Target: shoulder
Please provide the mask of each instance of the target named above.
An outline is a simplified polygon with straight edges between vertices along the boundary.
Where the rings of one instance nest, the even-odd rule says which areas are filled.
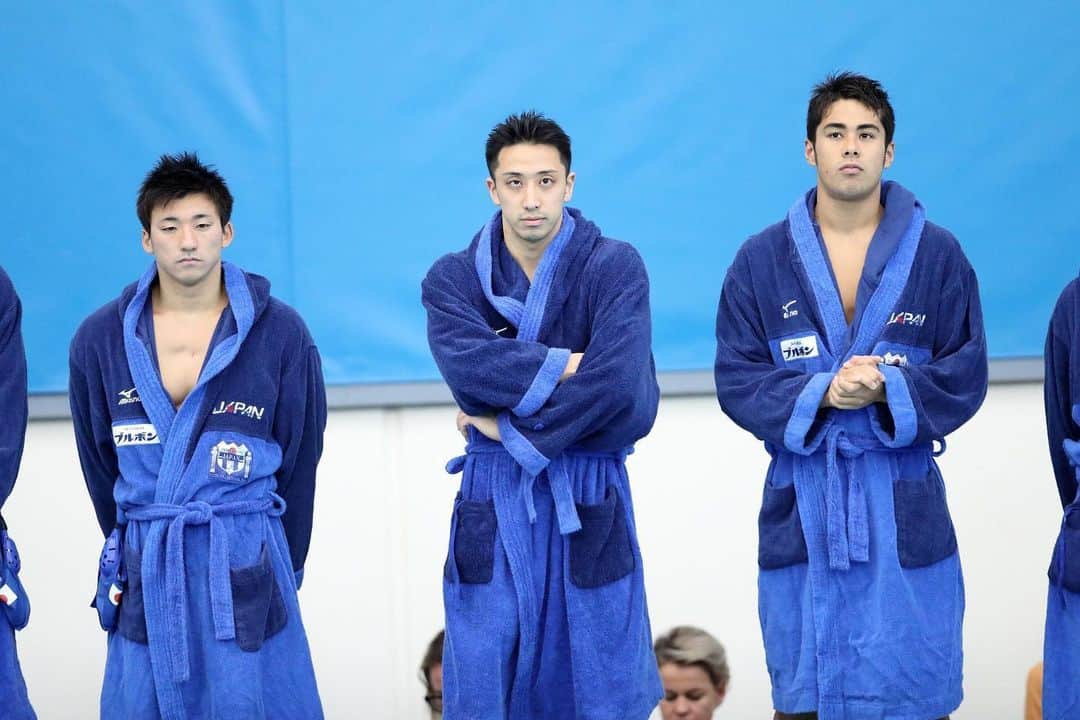
[[[944,271],[946,275],[957,276],[963,276],[974,275],[974,270],[955,235],[946,228],[927,220],[920,239],[919,254]]]
[[[774,269],[779,266],[786,266],[791,252],[787,221],[783,220],[768,226],[747,238],[738,249],[727,273],[727,280],[749,286],[757,269],[762,268]]]
[[[437,259],[428,270],[424,280],[425,285],[434,283],[455,282],[471,274],[475,274],[468,251],[460,251],[446,254]]]
[[[72,362],[84,363],[87,357],[104,352],[123,352],[123,337],[121,297],[113,300],[100,307],[83,320],[77,329],[70,344],[70,354]]]
[[[281,347],[285,355],[291,358],[301,354],[315,345],[314,341],[304,320],[294,308],[276,297],[269,296],[266,306],[257,323],[262,335],[266,340]]]
[[[0,310],[4,309],[16,303],[18,299],[15,290],[14,286],[9,277],[1,266],[0,269]]]
[[[631,243],[601,236],[597,240],[586,262],[586,271],[592,275],[611,276],[637,275],[646,276],[645,264],[638,250]]]
[[[1064,288],[1056,301],[1051,320],[1051,328],[1062,337],[1071,337],[1071,328],[1075,326],[1078,320],[1077,316],[1080,310],[1080,278],[1074,278]]]

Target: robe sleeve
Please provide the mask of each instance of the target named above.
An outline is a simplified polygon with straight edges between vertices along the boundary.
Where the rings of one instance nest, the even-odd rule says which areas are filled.
[[[825,412],[818,409],[834,374],[830,372],[812,374],[774,365],[755,295],[749,290],[750,274],[744,251],[740,252],[725,278],[718,307],[716,325],[717,350],[714,367],[717,396],[722,409],[735,423],[769,444],[803,454],[811,453],[821,443]]]
[[[78,454],[85,482],[103,535],[107,537],[116,526],[117,511],[113,490],[120,471],[111,431],[111,421],[107,414],[105,395],[99,373],[93,373],[85,364],[76,338],[73,342],[69,363],[69,399]]]
[[[651,327],[648,280],[643,261],[631,246],[620,244],[601,261],[594,264],[594,284],[590,290],[594,310],[590,337],[577,372],[555,388],[550,397],[533,417],[521,418],[508,410],[497,415],[503,446],[527,472],[536,476],[555,457],[569,447],[589,437],[592,447],[612,451],[623,450],[648,433],[655,419],[659,395],[651,352]]]
[[[1073,420],[1071,412],[1073,392],[1071,386],[1071,343],[1075,330],[1072,326],[1074,320],[1072,311],[1075,300],[1075,283],[1061,295],[1053,314],[1047,336],[1044,355],[1045,370],[1044,381],[1044,399],[1050,455],[1055,478],[1063,508],[1075,500],[1077,488],[1077,475],[1064,450],[1064,440],[1080,438],[1080,429]]]
[[[422,283],[422,299],[428,315],[428,340],[437,365],[460,407],[470,414],[484,414],[505,409],[523,418],[532,415],[549,399],[568,363],[571,350],[564,348],[550,348],[541,343],[500,337],[489,325],[468,294],[476,280],[453,259],[444,259],[435,265]]]
[[[316,470],[323,448],[323,438],[327,420],[327,404],[320,359],[316,346],[308,344],[305,351],[287,367],[281,380],[281,389],[272,432],[275,440],[282,449],[282,463],[276,475],[278,494],[286,501],[286,513],[281,517],[298,585],[301,579],[311,537]]]
[[[0,502],[0,508],[11,492],[17,477],[24,445],[28,413],[27,396],[27,371],[25,355],[21,334],[21,304],[6,277],[0,271],[0,419]]]
[[[879,365],[885,377],[886,403],[872,407],[873,429],[888,447],[903,447],[940,440],[971,418],[980,406],[986,394],[988,379],[987,350],[976,277],[974,271],[964,258],[959,257],[954,274],[946,275],[937,309],[938,318],[931,358],[926,363],[903,366]],[[882,417],[887,412],[892,418]]]

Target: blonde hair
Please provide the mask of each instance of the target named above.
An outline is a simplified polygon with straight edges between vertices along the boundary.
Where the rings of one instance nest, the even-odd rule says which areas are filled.
[[[697,666],[702,668],[716,687],[721,691],[725,690],[730,679],[730,671],[727,661],[725,649],[720,642],[707,632],[699,628],[691,626],[677,626],[655,640],[654,649],[658,665],[673,663],[684,666]]]

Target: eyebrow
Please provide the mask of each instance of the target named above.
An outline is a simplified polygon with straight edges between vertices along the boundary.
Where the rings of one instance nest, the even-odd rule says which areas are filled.
[[[158,222],[179,222],[182,220],[175,216],[166,216],[168,217],[161,218]],[[207,213],[200,213],[191,217],[192,221],[193,220],[205,219],[213,217]]]
[[[864,123],[856,126],[856,130],[872,129],[880,131],[883,129],[880,126],[874,123]],[[828,123],[824,126],[825,130],[832,128],[845,130],[849,127],[841,123],[834,122]]]
[[[500,173],[504,178],[523,177],[527,174],[521,172],[513,171],[508,171]],[[552,169],[546,169],[535,172],[534,175],[556,174],[559,171]]]

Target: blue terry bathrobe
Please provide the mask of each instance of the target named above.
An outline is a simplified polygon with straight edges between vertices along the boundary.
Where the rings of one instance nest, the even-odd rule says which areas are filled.
[[[854,321],[848,326],[819,229],[813,220],[815,190],[798,199],[785,220],[748,239],[726,275],[718,310],[715,376],[720,406],[734,421],[763,440],[771,456],[759,519],[759,611],[775,708],[786,713],[817,711],[821,720],[926,720],[949,714],[961,702],[963,586],[956,542],[933,446],[971,417],[981,404],[987,385],[986,349],[975,275],[953,236],[925,220],[923,208],[906,189],[890,181],[882,186],[885,214],[870,244],[859,285]],[[859,410],[818,409],[834,375],[846,359],[853,355],[882,355],[887,401]]]
[[[575,210],[568,210],[531,283],[504,246],[500,213],[496,213],[464,251],[438,259],[423,282],[429,341],[435,360],[461,408],[470,415],[497,415],[502,443],[491,442],[471,428],[466,455],[449,463],[448,472],[464,472],[453,514],[444,579],[446,634],[443,659],[444,713],[447,720],[529,719],[643,720],[663,694],[654,659],[625,459],[634,442],[649,433],[657,411],[658,391],[652,357],[647,275],[640,257],[630,245],[601,236],[599,228]],[[585,352],[576,375],[558,383],[571,352]]]
[[[1045,348],[1045,405],[1050,453],[1056,481],[1064,513],[1060,532],[1055,545],[1049,570],[1049,586],[1044,646],[1043,713],[1044,720],[1064,720],[1080,717],[1080,496],[1078,482],[1080,463],[1080,280],[1074,280],[1063,290],[1052,315]]]
[[[164,390],[157,364],[150,290],[156,278],[156,267],[81,324],[70,348],[70,397],[80,461],[101,528],[106,535],[119,528],[103,555],[101,573],[106,590],[94,600],[108,634],[108,653],[101,702],[102,718],[203,718],[307,720],[323,716],[296,594],[310,537],[316,464],[321,454],[326,411],[319,353],[296,311],[270,296],[268,281],[225,262],[222,270],[229,303],[215,330],[196,386],[177,410]],[[118,538],[121,562],[118,574],[111,553]],[[123,590],[118,609],[109,585]]]
[[[23,450],[28,415],[27,394],[27,367],[21,333],[21,305],[10,280],[0,267],[0,509],[9,496],[16,480]],[[0,604],[0,718],[15,720],[32,720],[36,716],[30,704],[16,650],[15,630],[24,627],[29,619],[30,601],[18,577],[20,567],[18,554],[13,541],[8,537],[6,524],[0,515],[0,594],[4,599]]]

